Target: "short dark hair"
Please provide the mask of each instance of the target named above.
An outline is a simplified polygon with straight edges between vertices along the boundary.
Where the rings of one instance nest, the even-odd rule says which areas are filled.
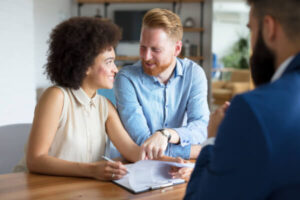
[[[290,39],[298,41],[299,40],[300,30],[300,13],[298,10],[300,7],[300,0],[247,0],[248,4],[253,6],[253,12],[260,22],[262,22],[264,16],[266,15],[270,15],[280,22],[283,27],[285,32]]]
[[[87,71],[88,67],[92,65],[98,54],[111,47],[115,47],[121,38],[120,28],[108,20],[90,17],[73,17],[63,22],[56,26],[50,35],[49,43],[48,58],[46,66],[46,73],[48,77],[53,83],[63,87],[78,89],[82,83]]]

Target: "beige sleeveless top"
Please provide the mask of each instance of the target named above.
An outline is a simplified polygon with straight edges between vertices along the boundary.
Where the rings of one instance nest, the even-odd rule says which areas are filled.
[[[77,162],[93,162],[102,160],[102,157],[105,153],[106,141],[108,140],[105,128],[105,124],[108,114],[108,107],[107,100],[103,97],[96,94],[94,98],[89,98],[82,88],[76,90],[58,87],[64,92],[64,103],[59,122],[58,128],[50,148],[48,155],[56,157],[65,160]],[[15,168],[14,171],[27,171],[25,156]]]

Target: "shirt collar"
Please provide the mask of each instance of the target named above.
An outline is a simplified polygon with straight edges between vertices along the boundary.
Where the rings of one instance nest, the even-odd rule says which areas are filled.
[[[291,62],[294,58],[296,56],[291,56],[283,62],[276,71],[272,77],[271,82],[273,82],[279,79],[282,75]]]
[[[183,76],[183,68],[182,64],[177,57],[176,60],[175,73],[175,77],[178,76]]]
[[[82,88],[80,88],[76,90],[75,89],[71,89],[72,92],[75,97],[79,103],[83,105],[84,106],[95,106],[96,94],[94,97],[90,98]]]

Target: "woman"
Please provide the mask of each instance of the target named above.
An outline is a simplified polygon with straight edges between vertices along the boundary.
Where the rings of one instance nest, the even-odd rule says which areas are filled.
[[[85,17],[74,17],[58,25],[51,34],[48,61],[46,65],[46,73],[55,86],[48,88],[44,93],[37,104],[28,146],[26,159],[21,162],[17,170],[28,170],[32,172],[55,175],[91,177],[101,180],[110,180],[122,178],[127,172],[122,162],[110,162],[102,160],[105,150],[107,135],[126,159],[133,162],[139,160],[142,151],[140,147],[133,142],[123,127],[112,103],[96,93],[99,88],[112,89],[115,75],[118,71],[114,63],[115,57],[114,48],[120,39],[121,35],[118,27],[109,21]]]

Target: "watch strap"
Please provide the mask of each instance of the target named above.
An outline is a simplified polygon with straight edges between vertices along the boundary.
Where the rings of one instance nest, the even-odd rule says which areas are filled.
[[[164,129],[158,129],[160,130],[156,130],[159,131],[163,136],[167,137],[167,141],[169,142],[171,138],[171,134],[168,130]]]

